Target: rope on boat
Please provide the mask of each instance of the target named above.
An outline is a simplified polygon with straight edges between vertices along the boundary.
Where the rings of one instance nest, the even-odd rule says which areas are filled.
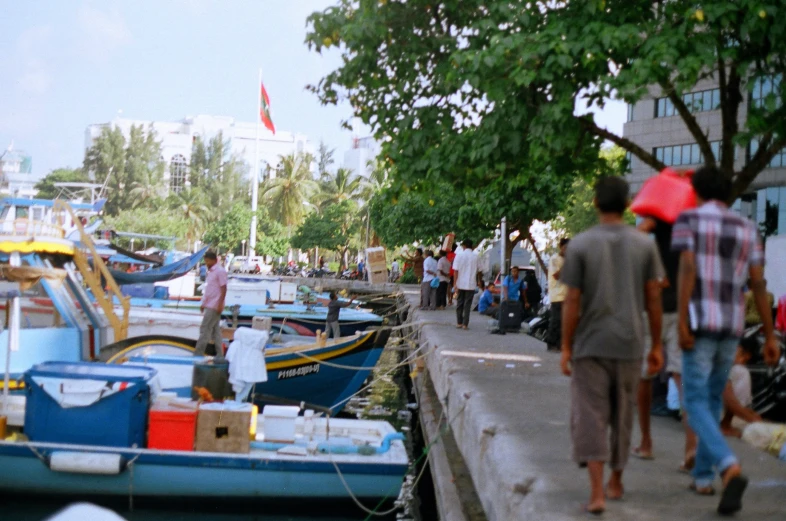
[[[133,502],[133,493],[134,471],[134,465],[137,460],[141,455],[141,451],[133,458],[127,463],[127,467],[129,470],[129,511],[133,512],[134,507]]]

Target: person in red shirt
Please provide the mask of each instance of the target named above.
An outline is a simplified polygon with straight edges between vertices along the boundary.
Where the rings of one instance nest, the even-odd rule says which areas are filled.
[[[454,283],[455,279],[455,272],[452,267],[456,254],[457,245],[458,244],[454,243],[449,253],[447,253],[447,259],[451,264],[449,285],[447,294],[448,298],[447,306],[452,306],[453,304]]]

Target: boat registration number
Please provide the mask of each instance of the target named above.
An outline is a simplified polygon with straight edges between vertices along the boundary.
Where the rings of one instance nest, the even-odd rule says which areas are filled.
[[[292,369],[279,371],[277,379],[280,380],[309,375],[310,374],[318,373],[320,369],[320,363],[311,364]]]

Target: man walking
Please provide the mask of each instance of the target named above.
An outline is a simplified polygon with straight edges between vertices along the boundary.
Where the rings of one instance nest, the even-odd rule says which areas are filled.
[[[473,298],[477,284],[478,260],[477,254],[473,250],[473,244],[471,240],[465,239],[462,244],[464,250],[456,255],[453,265],[456,279],[455,284],[455,292],[457,296],[457,307],[456,311],[457,319],[457,328],[467,330],[468,327]]]
[[[437,288],[431,286],[431,282],[437,277],[437,261],[434,259],[432,250],[426,250],[425,255],[425,259],[423,263],[423,278],[421,284],[421,309],[426,310],[434,310],[436,307],[436,300]]]
[[[721,432],[718,420],[722,410],[722,396],[743,330],[745,315],[743,289],[748,278],[758,312],[761,316],[765,335],[764,360],[774,366],[780,354],[774,334],[763,274],[763,249],[755,224],[729,210],[725,202],[729,200],[732,188],[730,179],[715,166],[705,166],[695,172],[692,181],[699,207],[682,213],[675,222],[672,239],[672,248],[680,253],[678,284],[678,325],[680,346],[683,350],[683,382],[685,406],[689,422],[699,439],[691,488],[699,494],[710,496],[716,471],[721,473],[723,488],[717,512],[727,516],[742,508],[741,499],[747,484],[740,465]]]
[[[644,337],[643,317],[645,301],[652,335],[652,346],[648,359],[649,372],[654,375],[662,366],[660,280],[662,273],[662,266],[654,243],[623,221],[623,214],[628,205],[628,185],[621,177],[606,177],[599,180],[595,187],[595,205],[600,215],[598,225],[575,237],[571,242],[559,278],[568,288],[563,307],[563,328],[561,368],[564,375],[571,376],[571,429],[574,461],[588,468],[591,488],[590,502],[584,507],[588,513],[599,514],[605,510],[606,499],[621,499],[624,493],[622,477],[630,450],[636,387],[642,362]],[[613,473],[604,490],[604,464],[608,461]]]
[[[548,277],[550,309],[550,316],[547,340],[547,349],[550,351],[558,351],[561,345],[562,325],[562,305],[567,292],[567,288],[561,280],[561,270],[564,263],[564,258],[569,239],[564,238],[559,241],[559,251],[557,255],[552,256],[549,260]]]
[[[204,260],[207,267],[206,285],[204,290],[200,309],[204,315],[200,328],[200,332],[194,352],[194,356],[204,356],[208,343],[212,342],[215,346],[216,358],[223,359],[223,351],[221,330],[220,325],[221,315],[224,309],[227,286],[227,274],[225,270],[217,260],[217,255],[212,250],[205,253]]]
[[[326,337],[336,339],[340,338],[340,325],[339,318],[341,309],[348,307],[354,302],[355,297],[353,297],[347,302],[340,302],[336,293],[330,291],[329,296],[328,310],[326,318],[326,325],[325,329]]]
[[[641,231],[648,234],[653,234],[660,258],[665,269],[665,277],[661,282],[661,298],[663,313],[661,337],[666,353],[666,369],[671,375],[682,398],[682,354],[679,346],[677,332],[677,273],[680,255],[671,250],[671,242],[673,225],[653,217],[644,217],[637,227]],[[633,454],[640,459],[649,460],[653,459],[653,446],[650,424],[653,388],[652,384],[653,376],[649,374],[645,365],[638,388],[638,416],[641,433],[641,444],[633,449]],[[692,469],[695,459],[697,439],[687,422],[687,418],[683,417],[686,438],[685,445],[685,453],[681,469],[687,470]],[[649,338],[648,329],[644,337]]]

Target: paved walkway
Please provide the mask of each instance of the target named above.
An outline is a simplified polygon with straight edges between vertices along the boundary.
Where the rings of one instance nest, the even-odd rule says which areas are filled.
[[[419,339],[436,347],[436,352],[428,358],[427,365],[438,396],[450,421],[458,447],[464,458],[488,519],[492,521],[556,521],[592,518],[579,510],[589,493],[586,471],[578,469],[570,457],[569,414],[569,379],[560,374],[558,354],[547,353],[543,343],[524,334],[490,335],[487,331],[487,319],[473,312],[469,332],[455,329],[455,312],[453,308],[445,311],[414,311],[414,320],[445,323],[424,326]],[[691,478],[676,471],[681,459],[683,438],[680,424],[669,418],[652,418],[656,460],[650,461],[630,460],[625,474],[626,496],[622,502],[609,502],[603,519],[652,521],[718,519],[715,510],[718,497],[700,497],[686,491]],[[786,517],[786,464],[735,439],[732,444],[751,480],[742,511],[735,519],[762,521],[783,521]],[[410,303],[417,304],[417,295],[407,295]]]

